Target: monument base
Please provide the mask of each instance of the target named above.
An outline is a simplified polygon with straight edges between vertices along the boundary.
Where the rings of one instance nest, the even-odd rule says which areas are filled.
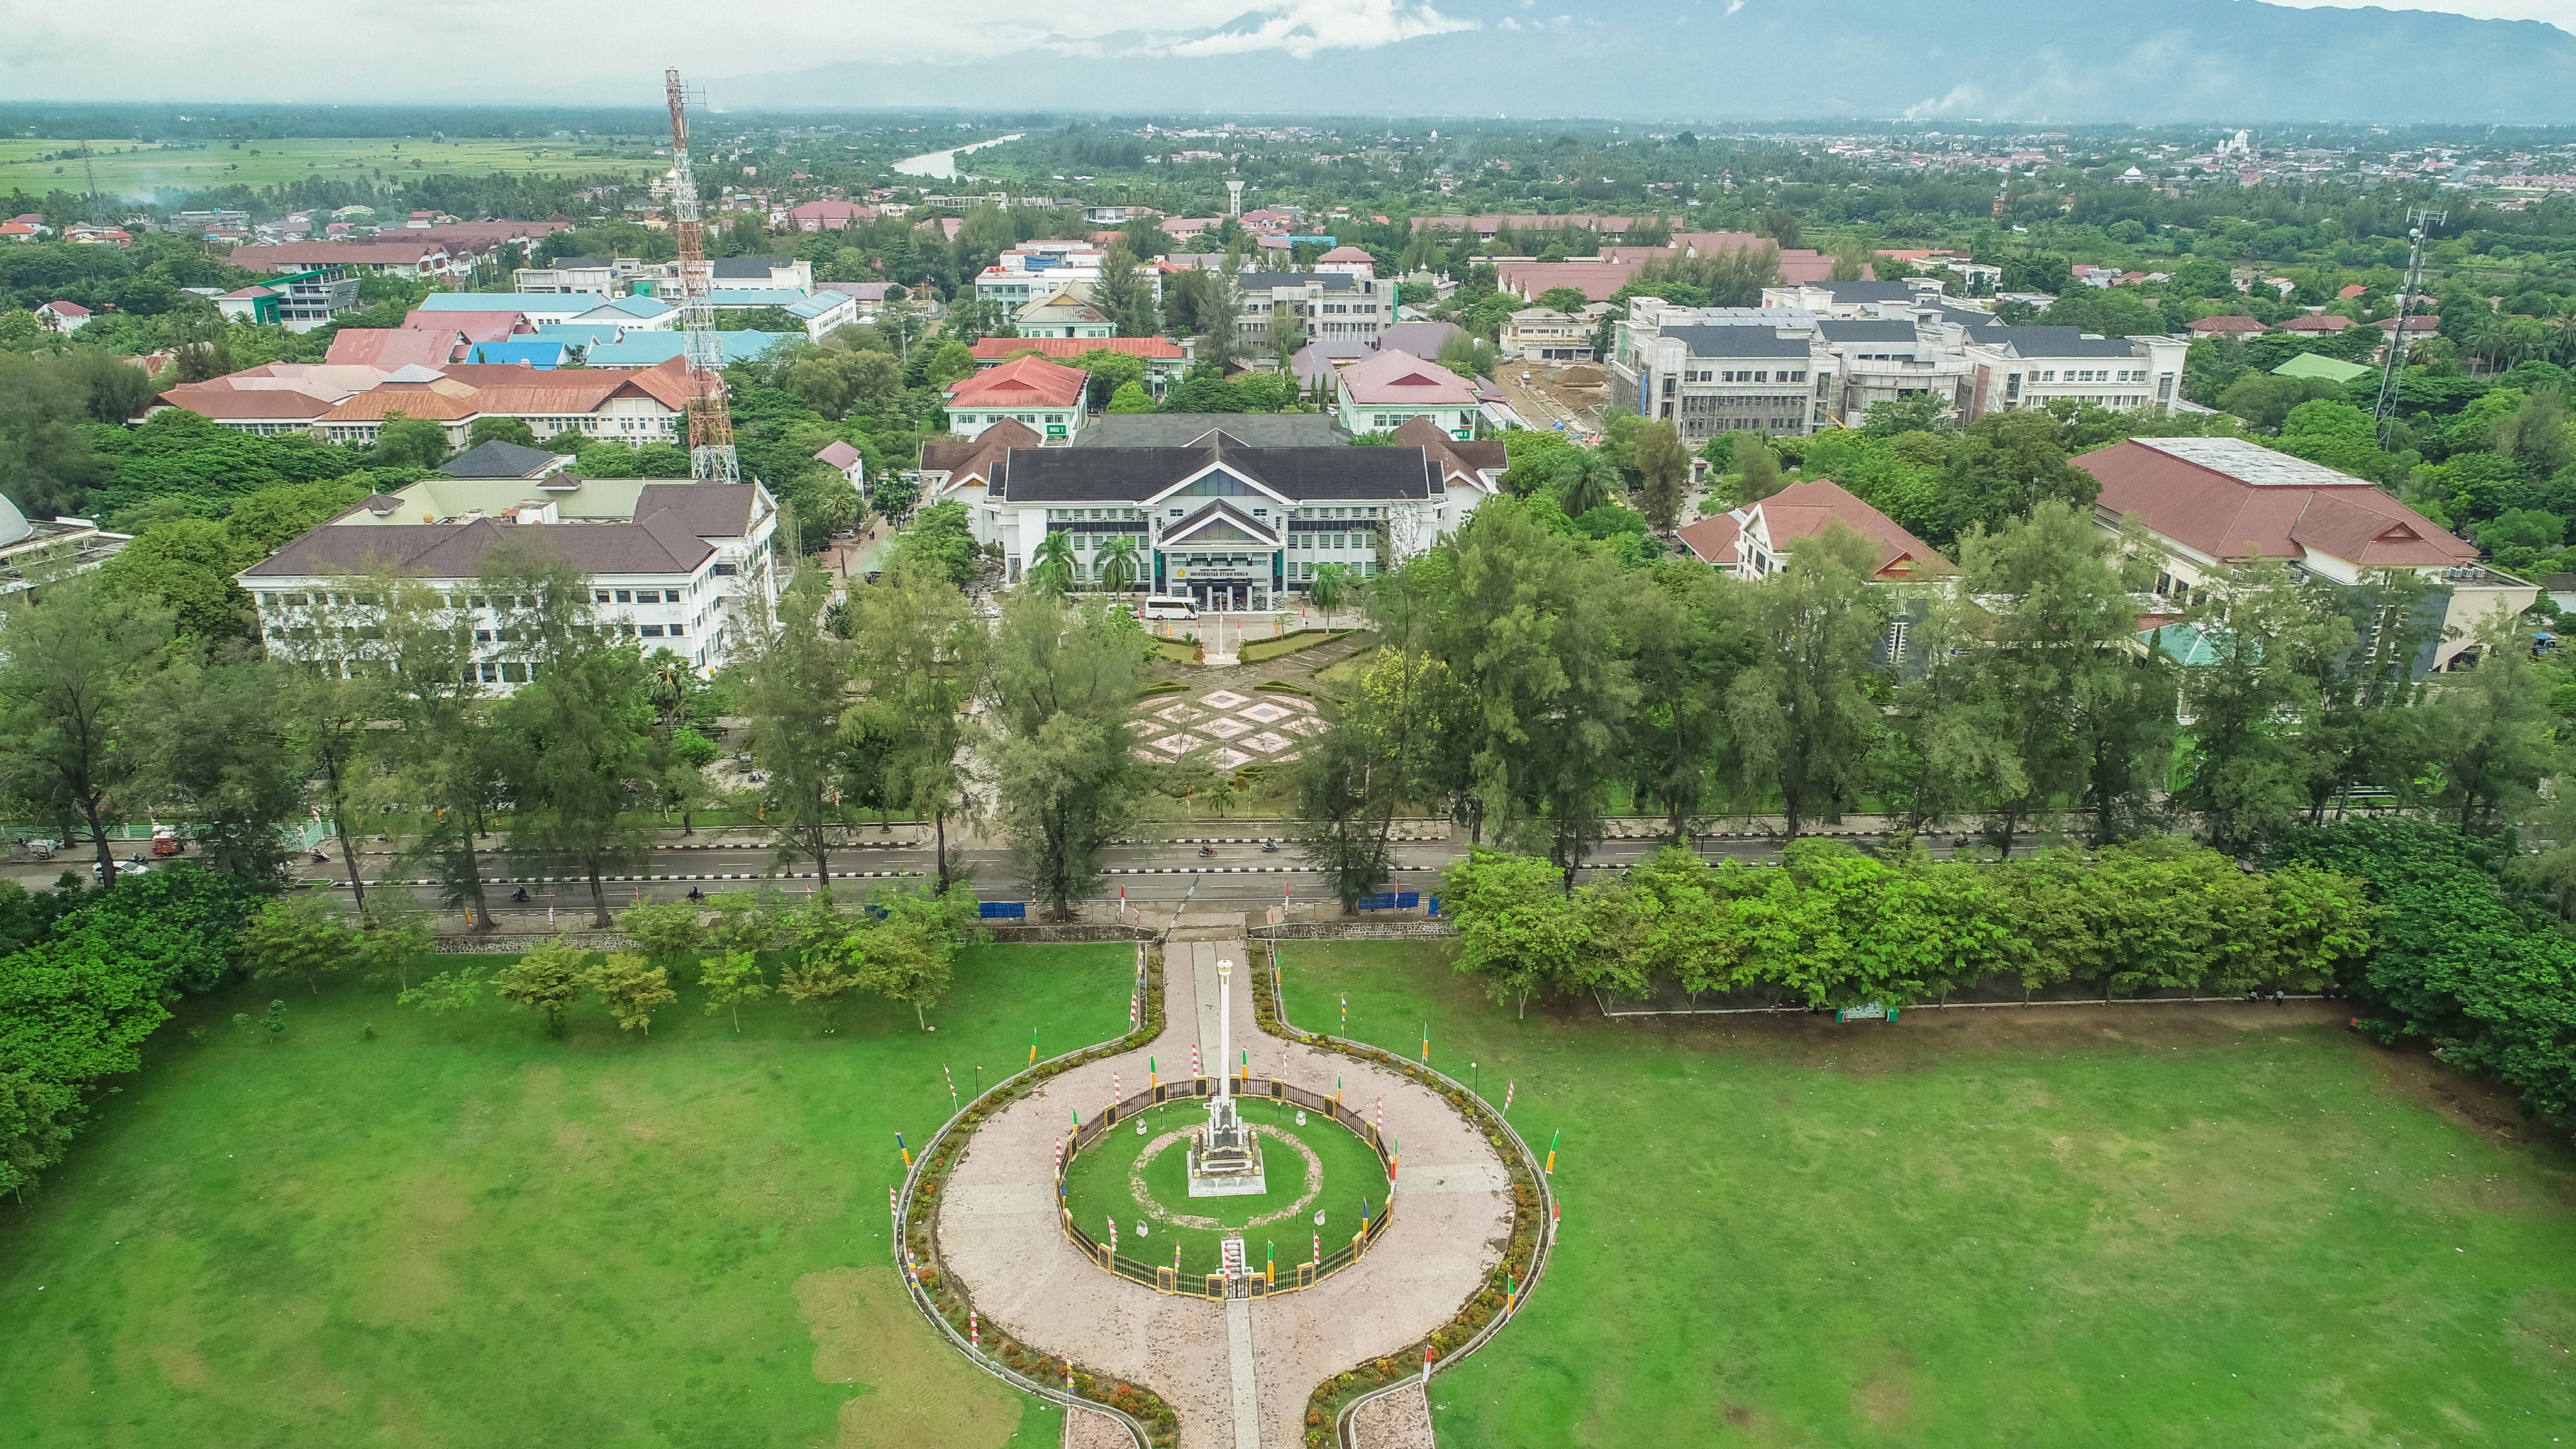
[[[1191,1198],[1259,1195],[1266,1192],[1266,1181],[1258,1149],[1209,1151],[1201,1143],[1193,1141],[1189,1146],[1187,1192]]]

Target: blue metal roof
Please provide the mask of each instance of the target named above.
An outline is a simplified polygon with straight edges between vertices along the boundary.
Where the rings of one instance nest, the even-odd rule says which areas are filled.
[[[559,342],[572,347],[588,348],[615,341],[626,328],[623,324],[604,322],[585,322],[545,323],[537,327],[532,335],[534,339]]]
[[[525,364],[541,369],[559,368],[565,361],[568,349],[563,342],[556,340],[516,339],[505,342],[473,344],[466,361],[473,363],[498,364]]]
[[[577,314],[595,307],[603,300],[595,294],[558,293],[432,293],[417,304],[419,309],[434,312],[540,312],[556,314]]]
[[[792,308],[807,299],[807,294],[791,288],[715,288],[710,290],[710,301],[716,308],[749,308],[765,306]]]

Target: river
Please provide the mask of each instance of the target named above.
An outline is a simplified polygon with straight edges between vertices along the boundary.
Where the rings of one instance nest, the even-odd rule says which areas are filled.
[[[922,153],[896,162],[892,168],[896,173],[941,180],[956,180],[959,175],[955,162],[956,157],[989,147],[1020,139],[1021,132],[950,149]]]

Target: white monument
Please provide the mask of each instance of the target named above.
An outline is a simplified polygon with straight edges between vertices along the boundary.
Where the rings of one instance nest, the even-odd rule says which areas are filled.
[[[1208,1105],[1209,1121],[1188,1148],[1188,1195],[1193,1198],[1261,1194],[1267,1190],[1257,1143],[1241,1120],[1230,1087],[1234,1066],[1230,1038],[1230,961],[1220,960],[1218,967],[1220,1003],[1220,1036],[1216,1090]]]

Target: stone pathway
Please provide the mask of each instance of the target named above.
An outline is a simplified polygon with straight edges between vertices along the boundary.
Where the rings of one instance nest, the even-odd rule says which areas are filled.
[[[962,1153],[935,1219],[940,1263],[964,1283],[986,1318],[1031,1346],[1152,1387],[1176,1408],[1182,1449],[1294,1449],[1303,1442],[1303,1412],[1312,1389],[1333,1373],[1410,1345],[1455,1314],[1499,1259],[1509,1235],[1509,1174],[1479,1133],[1435,1094],[1394,1073],[1259,1033],[1248,989],[1235,991],[1232,1033],[1238,1052],[1249,1048],[1255,1082],[1272,1075],[1326,1092],[1339,1073],[1348,1103],[1365,1114],[1383,1097],[1386,1130],[1404,1144],[1404,1172],[1394,1216],[1366,1259],[1312,1289],[1242,1304],[1251,1383],[1241,1382],[1227,1304],[1161,1295],[1086,1264],[1059,1232],[1052,1198],[1051,1149],[1075,1109],[1094,1114],[1107,1102],[1114,1071],[1131,1087],[1144,1082],[1149,1053],[1177,1077],[1201,1033],[1204,1066],[1218,1071],[1213,1001],[1202,1014],[1199,967],[1223,956],[1236,962],[1238,988],[1249,984],[1248,954],[1237,939],[1172,943],[1165,958],[1166,1032],[1145,1048],[1067,1072],[981,1126]],[[1257,1409],[1257,1439],[1237,1415],[1240,1393]]]
[[[1358,1449],[1437,1449],[1429,1406],[1418,1379],[1411,1386],[1371,1400],[1353,1416],[1353,1432]]]

